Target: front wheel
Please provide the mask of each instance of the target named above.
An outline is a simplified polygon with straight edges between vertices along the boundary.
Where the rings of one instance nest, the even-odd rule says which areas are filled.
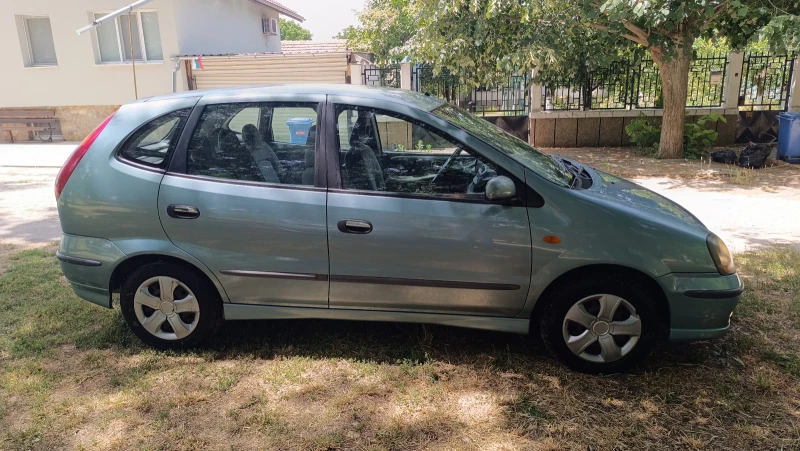
[[[543,341],[552,354],[573,370],[588,373],[611,373],[623,371],[642,361],[655,344],[658,325],[658,319],[652,295],[635,281],[604,278],[595,278],[564,288],[553,295],[541,319],[540,329]]]
[[[182,266],[164,262],[158,262],[142,266],[127,277],[121,288],[120,303],[123,316],[134,334],[148,345],[162,349],[175,349],[195,346],[212,334],[222,319],[221,304],[214,288],[194,272]]]

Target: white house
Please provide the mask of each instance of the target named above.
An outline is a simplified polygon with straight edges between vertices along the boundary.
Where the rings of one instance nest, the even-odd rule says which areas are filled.
[[[154,0],[137,9],[131,16],[125,15],[101,24],[89,32],[78,35],[76,31],[102,16],[127,5],[134,0],[1,0],[0,5],[0,61],[4,62],[0,75],[0,110],[43,108],[54,110],[65,140],[80,140],[119,105],[135,99],[131,56],[133,52],[138,96],[143,97],[187,89],[185,67],[178,55],[206,55],[281,52],[278,19],[281,14],[303,22],[303,16],[274,0]],[[0,133],[0,140],[9,139],[6,133]]]

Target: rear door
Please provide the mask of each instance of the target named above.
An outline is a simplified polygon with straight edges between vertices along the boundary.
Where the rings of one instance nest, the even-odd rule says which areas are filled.
[[[328,224],[330,259],[330,308],[336,308],[443,313],[512,317],[523,308],[528,291],[531,269],[531,245],[527,210],[521,200],[507,204],[496,204],[485,200],[484,187],[489,178],[496,175],[515,176],[473,149],[431,125],[395,112],[361,105],[359,99],[343,99],[334,108],[335,136],[329,160],[340,160],[329,165],[331,185],[328,197]],[[524,185],[518,181],[517,193],[525,193]]]
[[[314,127],[323,115],[324,95],[309,96],[303,101],[277,99],[252,102],[201,102],[193,112],[170,167],[161,184],[158,203],[159,214],[165,231],[174,244],[198,259],[216,274],[232,302],[250,304],[319,307],[328,307],[328,262],[326,220],[326,193],[324,187],[324,160],[323,145],[314,134],[306,134],[306,140],[286,142],[279,148],[271,145],[279,136],[288,136],[287,116],[304,117]]]

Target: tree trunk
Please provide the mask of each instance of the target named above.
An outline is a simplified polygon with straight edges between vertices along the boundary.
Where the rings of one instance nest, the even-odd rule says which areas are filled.
[[[659,68],[662,84],[663,106],[663,116],[658,158],[671,159],[682,158],[684,150],[684,135],[685,113],[687,101],[688,80],[691,55],[680,51],[674,56],[668,60],[661,55],[659,49],[651,49],[652,56]]]

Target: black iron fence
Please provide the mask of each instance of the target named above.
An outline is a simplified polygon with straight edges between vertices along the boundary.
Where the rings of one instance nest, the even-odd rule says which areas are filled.
[[[627,61],[618,61],[608,67],[586,73],[581,79],[587,81],[577,83],[573,80],[565,80],[548,83],[543,87],[542,108],[547,111],[558,110],[581,110],[649,108],[661,108],[663,104],[660,75],[656,64],[648,57],[637,56]],[[722,105],[724,92],[725,74],[727,70],[728,60],[726,53],[695,56],[690,67],[687,106],[694,107],[718,107]]]
[[[739,93],[739,109],[744,111],[765,110],[786,110],[788,106],[790,83],[794,67],[794,55],[771,55],[752,52],[744,55],[743,65]]]
[[[364,66],[362,74],[363,85],[390,87],[400,88],[400,64],[393,64],[386,66]]]
[[[418,64],[412,67],[412,90],[426,93],[467,109],[474,113],[482,115],[527,115],[529,111],[529,77],[523,74],[514,74],[503,77],[501,82],[490,85],[474,87],[468,84],[461,83],[459,75],[443,67],[437,74],[431,64]]]
[[[640,54],[628,60],[615,62],[608,67],[585,73],[578,77],[549,81],[542,85],[542,109],[546,111],[655,109],[663,107],[661,77],[657,66],[648,54]],[[438,97],[481,115],[526,115],[530,110],[530,78],[524,74],[515,74],[498,77],[503,81],[487,86],[477,86],[462,82],[463,77],[444,68],[437,72],[431,64],[414,64],[411,70],[411,89]],[[788,107],[789,93],[795,57],[749,53],[744,56],[738,105],[740,110],[784,110]],[[719,107],[723,105],[728,71],[739,68],[729,68],[728,54],[696,54],[690,65],[687,99],[687,107]],[[400,87],[400,65],[392,65],[387,67],[367,66],[363,73],[364,84]]]

